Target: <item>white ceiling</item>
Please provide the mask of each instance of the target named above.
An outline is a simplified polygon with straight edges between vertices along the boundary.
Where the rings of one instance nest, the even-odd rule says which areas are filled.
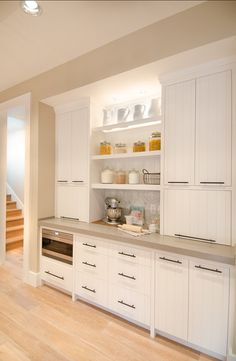
[[[0,91],[35,76],[105,44],[160,20],[197,5],[203,1],[57,1],[39,1],[43,10],[42,16],[34,17],[23,13],[20,6],[21,1],[0,1],[0,42],[1,48],[0,67],[1,71],[0,86]]]

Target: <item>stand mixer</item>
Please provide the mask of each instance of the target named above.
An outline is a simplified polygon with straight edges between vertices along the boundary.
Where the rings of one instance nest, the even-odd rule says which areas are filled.
[[[105,199],[106,211],[106,216],[104,220],[107,224],[116,225],[120,224],[121,223],[120,221],[122,214],[122,208],[120,207],[119,206],[120,201],[117,199],[112,197],[108,197]]]

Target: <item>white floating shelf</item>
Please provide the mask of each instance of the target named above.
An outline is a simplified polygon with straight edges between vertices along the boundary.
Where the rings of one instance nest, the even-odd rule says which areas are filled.
[[[95,183],[91,185],[92,189],[108,189],[127,190],[139,190],[156,191],[160,191],[160,185],[139,184],[109,184]]]
[[[144,118],[136,120],[123,122],[117,123],[115,123],[99,127],[93,128],[93,131],[112,132],[117,131],[121,131],[129,129],[142,127],[154,125],[159,124],[161,124],[161,117],[159,116],[155,116],[157,117]]]
[[[95,155],[91,156],[91,159],[94,160],[99,160],[118,159],[133,158],[152,157],[160,156],[162,151],[146,151],[144,152],[133,152],[116,154],[106,155]]]

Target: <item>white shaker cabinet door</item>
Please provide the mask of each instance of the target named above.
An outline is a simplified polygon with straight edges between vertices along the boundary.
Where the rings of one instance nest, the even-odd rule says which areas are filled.
[[[71,182],[77,184],[82,183],[86,183],[88,178],[88,173],[89,151],[89,111],[87,107],[85,107],[72,112],[71,113]]]
[[[188,261],[182,257],[177,255],[158,253],[156,256],[156,270],[155,279],[156,284],[155,291],[156,289],[155,298],[155,329],[162,331],[171,335],[187,341],[188,315]]]
[[[193,344],[197,345],[206,349],[222,355],[226,355],[227,343],[227,329],[228,317],[229,295],[229,269],[220,265],[206,262],[200,260],[195,262],[190,262],[189,285],[189,332],[188,341]]]
[[[164,164],[164,181],[166,185],[177,184],[194,184],[194,155],[195,133],[195,80],[188,81],[172,85],[166,87],[165,92],[165,104],[164,125],[165,129],[164,146],[165,159]]]
[[[198,240],[204,240],[224,244],[231,244],[231,191],[180,190],[169,189],[164,191],[164,234],[174,236],[184,236],[188,238],[192,238]]]
[[[58,185],[56,189],[57,193],[56,202],[57,217],[65,217],[78,219],[81,221],[88,222],[88,206],[89,202],[88,189],[87,187],[83,186]]]
[[[71,117],[70,113],[57,114],[56,125],[56,171],[57,175],[56,178],[57,182],[62,183],[68,183],[70,180],[71,173],[70,175],[71,167],[70,168],[71,149]]]
[[[196,184],[216,184],[231,185],[231,71],[226,71],[197,79],[196,88],[196,163],[195,167],[196,173]]]

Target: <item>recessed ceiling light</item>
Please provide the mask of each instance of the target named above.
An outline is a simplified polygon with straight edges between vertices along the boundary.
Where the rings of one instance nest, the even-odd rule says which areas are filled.
[[[21,4],[22,8],[24,12],[31,15],[36,16],[40,15],[42,11],[41,8],[37,2],[38,1],[31,0],[27,0],[29,1],[22,1]]]

